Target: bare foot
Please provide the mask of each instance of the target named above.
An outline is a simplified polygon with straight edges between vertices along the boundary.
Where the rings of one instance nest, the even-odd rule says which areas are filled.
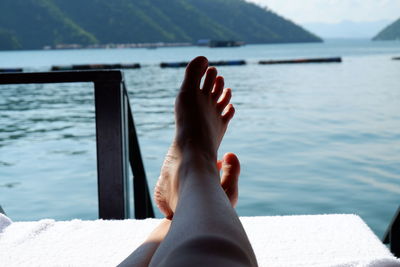
[[[220,76],[217,77],[217,70],[213,67],[208,68],[208,62],[206,58],[202,57],[197,57],[189,63],[186,69],[185,77],[175,103],[176,135],[174,140],[167,154],[163,165],[161,169],[161,173],[154,192],[155,201],[161,212],[168,218],[172,217],[178,201],[179,185],[178,169],[182,161],[182,151],[189,149],[191,151],[199,151],[200,155],[195,155],[216,162],[217,151],[227,128],[229,122],[234,114],[234,110],[233,105],[229,103],[231,98],[231,89],[227,88],[224,89],[224,79]],[[200,87],[201,79],[206,72],[206,75],[202,89]]]

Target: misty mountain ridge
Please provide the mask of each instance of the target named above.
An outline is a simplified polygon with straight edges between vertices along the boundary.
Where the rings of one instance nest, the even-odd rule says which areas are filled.
[[[312,32],[323,38],[366,38],[370,39],[376,35],[380,31],[385,27],[393,21],[387,20],[370,21],[362,22],[358,22],[346,20],[338,23],[318,23],[320,22],[312,23],[303,23],[302,26]]]

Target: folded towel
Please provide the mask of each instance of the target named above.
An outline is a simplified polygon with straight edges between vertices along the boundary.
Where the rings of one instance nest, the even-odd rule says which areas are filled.
[[[395,267],[399,266],[399,262],[400,262],[398,259],[375,259],[377,260],[373,260],[361,262],[355,262],[343,264],[335,266],[333,267]]]
[[[359,217],[355,215],[314,215],[306,216],[240,217],[251,242],[260,266],[324,266],[347,267],[385,267],[400,266],[400,261],[396,259]],[[53,220],[44,220],[33,222],[12,222],[3,215],[0,219],[0,225],[8,225],[0,228],[0,266],[116,266],[142,243],[155,226],[159,223],[160,219],[108,221],[101,220],[89,221],[74,220],[57,222]]]
[[[311,266],[362,267],[389,266],[384,264],[388,262],[394,262],[392,266],[400,266],[400,262],[393,256],[387,248],[358,215],[314,215],[292,216],[250,217],[242,217],[241,220],[248,235],[254,249],[260,266]],[[375,260],[384,265],[374,265]]]

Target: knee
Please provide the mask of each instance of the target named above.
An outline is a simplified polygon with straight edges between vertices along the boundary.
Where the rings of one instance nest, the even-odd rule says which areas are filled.
[[[242,247],[239,243],[222,236],[212,235],[205,235],[193,238],[192,238],[180,244],[164,259],[162,266],[207,266],[207,264],[210,266],[257,266],[256,260],[252,258],[252,252],[247,251],[246,247]]]

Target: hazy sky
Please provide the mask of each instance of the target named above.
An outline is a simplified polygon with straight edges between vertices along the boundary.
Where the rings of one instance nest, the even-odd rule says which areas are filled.
[[[246,0],[260,4],[262,6],[267,6],[278,14],[290,19],[295,22],[299,23],[316,22],[323,22],[332,23],[344,20],[361,21],[394,20],[400,18],[400,0]]]

